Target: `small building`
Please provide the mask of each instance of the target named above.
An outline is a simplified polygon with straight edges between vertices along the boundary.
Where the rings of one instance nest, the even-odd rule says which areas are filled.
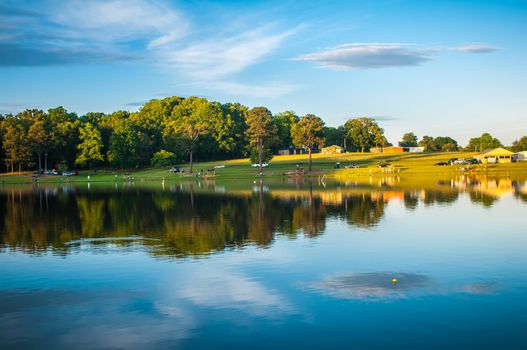
[[[512,158],[514,153],[510,151],[500,147],[493,149],[485,150],[474,157],[479,160],[484,164],[491,163],[489,164],[498,163],[508,163],[512,162]]]
[[[370,147],[370,152],[373,153],[381,153],[383,152],[383,148],[381,147],[372,147],[371,149]]]
[[[424,152],[424,147],[408,147],[408,152],[413,153],[420,153]]]
[[[338,145],[331,145],[333,146],[324,147],[321,149],[321,153],[326,154],[333,154],[342,153],[344,152],[344,148]]]
[[[513,161],[527,161],[527,151],[522,151],[515,153],[513,156]]]
[[[307,150],[303,148],[296,148],[292,146],[288,147],[280,148],[278,151],[278,155],[286,155],[303,154],[307,153]]]
[[[382,151],[384,153],[401,153],[408,152],[408,149],[404,147],[394,146],[390,146],[388,147],[384,147]]]

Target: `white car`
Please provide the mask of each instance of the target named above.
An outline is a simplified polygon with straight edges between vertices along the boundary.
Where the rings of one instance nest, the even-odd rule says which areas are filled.
[[[221,169],[225,168],[225,165],[218,165],[214,166],[214,169]]]
[[[251,164],[251,166],[257,168],[259,167],[259,163],[255,163]],[[268,165],[268,163],[264,162],[263,164],[262,162],[262,167],[267,167]]]

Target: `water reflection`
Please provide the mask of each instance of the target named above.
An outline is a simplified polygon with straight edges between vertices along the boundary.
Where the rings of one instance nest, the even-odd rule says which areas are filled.
[[[86,244],[94,245],[111,243],[123,246],[140,244],[155,255],[180,257],[207,254],[219,250],[253,244],[262,247],[268,246],[277,234],[293,238],[301,234],[308,237],[316,237],[324,233],[328,219],[340,220],[347,223],[350,229],[370,229],[380,223],[390,202],[401,202],[407,210],[414,210],[420,205],[448,205],[458,200],[463,192],[467,192],[472,202],[490,206],[505,195],[511,195],[527,203],[527,187],[525,182],[508,179],[479,179],[460,177],[454,179],[438,181],[429,188],[404,188],[396,181],[380,181],[372,187],[356,182],[331,185],[309,182],[268,186],[261,181],[245,189],[226,190],[225,186],[209,182],[168,184],[164,190],[135,187],[129,184],[115,188],[99,188],[81,189],[70,186],[51,188],[13,189],[0,192],[0,246],[35,253],[44,252],[51,248],[55,254],[65,254]]]
[[[366,273],[353,273],[336,275],[314,283],[310,286],[313,290],[339,298],[350,299],[383,299],[400,298],[405,297],[412,293],[423,292],[432,288],[434,284],[433,280],[429,276],[422,274],[398,272],[368,272]],[[392,279],[397,275],[397,282],[393,284]]]

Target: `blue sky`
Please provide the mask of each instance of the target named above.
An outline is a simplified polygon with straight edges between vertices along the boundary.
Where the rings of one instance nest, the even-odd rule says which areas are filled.
[[[405,0],[353,1],[184,1],[111,0],[107,1],[70,0],[16,1],[0,0],[0,113],[17,112],[26,108],[48,108],[61,105],[80,114],[92,111],[136,110],[146,100],[173,95],[196,95],[223,102],[239,102],[250,106],[265,105],[274,113],[292,109],[299,114],[313,113],[322,117],[329,126],[342,125],[350,117],[369,116],[378,119],[391,142],[396,142],[404,132],[413,131],[418,135],[449,135],[464,143],[487,130],[507,144],[527,133],[527,1],[409,1]]]

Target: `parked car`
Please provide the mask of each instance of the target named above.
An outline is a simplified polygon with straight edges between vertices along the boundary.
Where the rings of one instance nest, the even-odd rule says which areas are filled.
[[[225,165],[218,165],[214,166],[214,169],[220,169],[225,168]]]
[[[383,168],[389,167],[392,165],[389,163],[381,163],[376,167]]]
[[[172,173],[179,173],[183,172],[181,168],[177,167],[173,167],[168,170]]]
[[[257,168],[259,167],[259,163],[255,163],[251,164],[251,166]],[[264,162],[263,164],[262,162],[262,167],[267,167],[268,165],[268,163]]]
[[[474,158],[468,158],[470,159],[466,159],[466,162],[469,164],[478,164],[481,162],[478,159]]]
[[[466,159],[461,158],[456,160],[451,164],[460,165],[465,165],[469,164]]]
[[[68,177],[71,176],[75,176],[79,174],[75,171],[65,171],[63,174],[63,175]]]
[[[437,162],[433,165],[438,166],[444,166],[449,165],[449,163],[444,161],[441,161]]]
[[[459,159],[457,158],[452,158],[448,160],[448,164],[453,165],[451,164],[455,164],[453,163]]]
[[[359,165],[355,164],[348,164],[350,165],[346,165],[345,168],[348,169],[359,168]]]

